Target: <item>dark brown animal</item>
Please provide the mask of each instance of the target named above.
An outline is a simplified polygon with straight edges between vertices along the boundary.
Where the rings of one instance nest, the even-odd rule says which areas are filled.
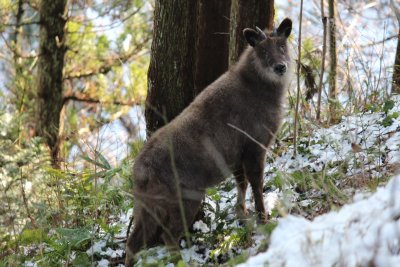
[[[282,115],[282,104],[286,89],[289,75],[288,68],[290,61],[287,44],[287,40],[292,28],[292,21],[286,17],[274,32],[265,33],[259,29],[245,29],[243,33],[250,46],[243,53],[237,64],[210,85],[176,118],[153,134],[135,160],[134,169],[134,230],[128,239],[126,249],[126,266],[132,266],[134,254],[145,247],[149,247],[162,243],[172,248],[178,248],[178,240],[193,221],[198,210],[206,188],[216,185],[229,175],[233,173],[237,182],[238,195],[237,200],[237,213],[240,219],[246,217],[245,194],[249,181],[252,188],[256,210],[261,221],[266,223],[267,217],[263,200],[263,175],[266,147],[270,144],[281,123]]]

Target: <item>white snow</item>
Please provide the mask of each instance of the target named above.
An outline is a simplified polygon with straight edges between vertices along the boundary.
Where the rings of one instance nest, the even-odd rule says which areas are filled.
[[[198,246],[195,245],[187,249],[182,249],[181,252],[182,259],[187,263],[191,262],[195,262],[199,264],[203,264],[205,263],[205,259],[209,256],[209,250],[208,250],[203,254],[198,253],[195,251],[198,251]]]
[[[100,252],[101,255],[107,256],[113,258],[122,257],[123,253],[124,255],[124,250],[120,249],[114,250],[110,248],[106,248],[108,249],[105,251]]]
[[[107,243],[106,240],[100,240],[96,242],[85,252],[90,256],[91,256],[97,253],[103,252],[102,251],[104,247],[105,247]]]
[[[23,265],[25,267],[37,267],[38,266],[37,263],[36,263],[29,261],[25,261]]]
[[[279,190],[275,190],[275,191],[268,193],[265,195],[264,199],[266,211],[267,211],[270,215],[272,211],[276,206],[279,201]]]
[[[290,215],[280,220],[271,237],[271,242],[267,251],[250,258],[240,267],[251,266],[311,266],[400,266],[400,176],[394,177],[385,187],[379,188],[372,196],[360,200],[358,195],[356,202],[346,205],[336,212],[334,211],[317,217],[312,221],[303,218]]]
[[[98,262],[97,267],[108,267],[110,264],[110,262],[106,259],[102,259]]]
[[[196,221],[193,225],[193,229],[196,230],[203,232],[201,233],[206,233],[210,231],[209,227],[204,222],[200,220],[198,221]]]
[[[329,128],[319,128],[315,125],[307,137],[299,140],[299,145],[310,152],[304,153],[298,149],[298,153],[294,158],[293,147],[291,147],[279,157],[274,157],[273,161],[266,165],[265,170],[267,174],[267,178],[271,178],[276,169],[290,173],[303,168],[308,168],[313,171],[321,171],[327,163],[349,162],[348,176],[366,171],[356,167],[356,163],[364,163],[360,165],[375,163],[373,167],[378,168],[385,163],[392,164],[398,163],[400,159],[400,116],[392,119],[391,125],[385,127],[382,123],[386,116],[383,112],[373,113],[367,112],[343,117],[342,122]],[[394,106],[388,113],[389,116],[395,113],[400,113],[400,95],[391,97],[395,102]],[[356,144],[361,148],[360,152],[353,151],[352,144]],[[370,165],[369,169],[373,169]]]

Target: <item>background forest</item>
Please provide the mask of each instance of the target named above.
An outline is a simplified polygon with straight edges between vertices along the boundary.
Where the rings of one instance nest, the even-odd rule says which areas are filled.
[[[132,213],[132,168],[134,160],[147,137],[182,111],[198,93],[235,63],[245,46],[241,31],[247,27],[271,28],[285,17],[292,17],[294,27],[290,40],[294,72],[287,98],[287,115],[267,160],[264,191],[272,222],[260,227],[252,218],[247,225],[240,225],[233,212],[236,194],[234,180],[229,179],[218,187],[209,189],[203,204],[203,217],[192,226],[192,244],[182,243],[182,259],[174,259],[162,246],[144,251],[138,257],[138,265],[234,265],[247,261],[250,266],[291,264],[287,256],[277,257],[277,240],[288,240],[290,232],[285,226],[292,219],[293,228],[314,229],[309,220],[316,218],[327,228],[330,211],[343,211],[342,206],[373,195],[374,201],[353,207],[370,211],[353,220],[366,222],[358,230],[370,229],[364,215],[390,223],[391,231],[379,230],[380,241],[364,249],[357,247],[342,247],[337,250],[348,255],[363,254],[336,264],[394,266],[400,261],[400,216],[391,214],[387,219],[384,211],[400,210],[400,199],[392,197],[400,188],[390,181],[400,165],[400,3],[392,0],[369,1],[337,0],[282,1],[278,0],[195,0],[0,0],[0,204],[0,266],[122,266],[127,230]],[[302,266],[318,266],[331,259],[329,253],[297,252],[294,245],[286,248],[294,256],[293,267],[307,257]],[[394,239],[387,250],[382,249],[386,236]],[[302,241],[302,247],[312,246],[314,236]],[[258,261],[251,257],[263,252],[268,255]],[[348,234],[354,241],[363,234]],[[289,215],[301,216],[303,221],[298,221]],[[268,257],[276,258],[277,262],[268,261]],[[249,206],[252,197],[248,191]],[[343,232],[351,228],[344,225]]]

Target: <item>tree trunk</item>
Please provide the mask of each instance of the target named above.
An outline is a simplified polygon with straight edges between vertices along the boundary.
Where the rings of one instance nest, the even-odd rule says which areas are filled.
[[[243,37],[243,29],[248,28],[255,28],[256,25],[262,29],[267,28],[268,30],[272,30],[275,11],[274,10],[274,0],[248,0],[244,1],[240,0],[232,0],[231,9],[230,39],[229,56],[229,65],[236,63],[240,55],[243,51],[247,45]]]
[[[335,121],[336,120],[335,116],[336,112],[334,110],[335,103],[334,100],[336,99],[337,91],[336,83],[337,77],[337,63],[336,40],[336,35],[335,12],[335,4],[336,6],[335,0],[328,0],[329,18],[329,47],[330,61],[329,84],[329,89],[330,87],[329,96],[330,99],[329,104],[330,108],[331,120]]]
[[[196,61],[195,89],[197,94],[216,79],[228,69],[229,45],[229,21],[231,4],[231,0],[199,0],[197,24]]]
[[[395,60],[393,74],[393,79],[392,77],[393,84],[392,89],[392,93],[400,94],[400,27],[399,29],[398,36],[397,47],[395,56]],[[400,20],[399,22],[399,28],[400,26]]]
[[[64,63],[64,56],[66,49],[64,42],[64,28],[66,21],[64,14],[67,0],[41,0],[39,8],[41,22],[40,27],[40,45],[39,57],[37,65],[37,91],[36,134],[44,138],[50,149],[54,167],[58,165],[58,143],[60,116],[63,101],[62,96],[62,74]]]
[[[175,117],[191,102],[195,95],[195,53],[197,1],[177,0],[172,0],[166,1],[160,0],[156,0],[154,14],[154,29],[150,63],[148,74],[148,93],[146,101],[146,108],[145,113],[148,137],[156,130]]]

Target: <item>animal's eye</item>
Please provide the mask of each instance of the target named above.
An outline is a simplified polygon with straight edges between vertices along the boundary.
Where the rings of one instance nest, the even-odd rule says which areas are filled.
[[[285,50],[285,45],[281,44],[283,45],[280,45],[280,49]]]

